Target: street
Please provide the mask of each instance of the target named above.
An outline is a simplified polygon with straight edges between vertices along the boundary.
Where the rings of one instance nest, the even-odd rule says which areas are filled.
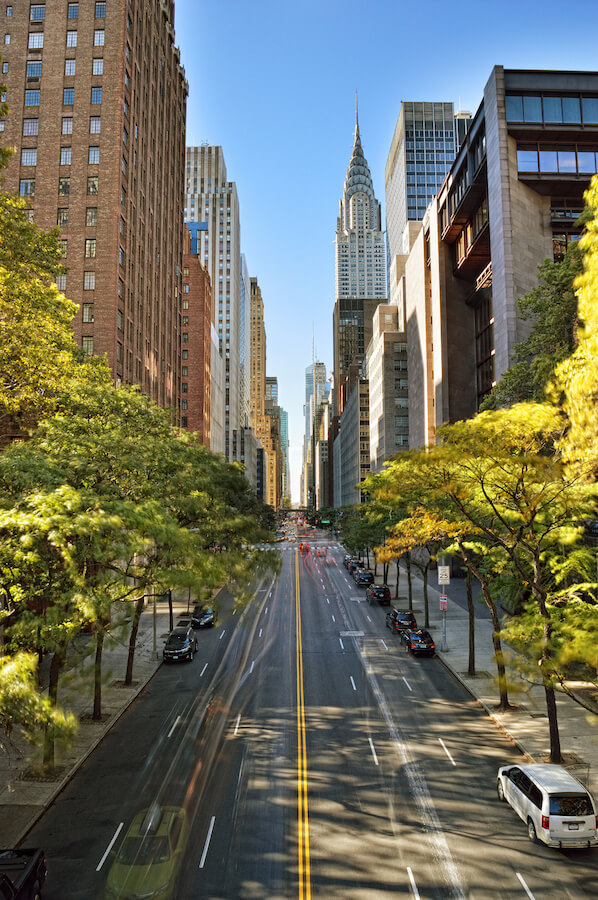
[[[325,537],[313,537],[311,553],[299,556],[296,542],[281,543],[282,567],[277,579],[259,584],[250,607],[233,614],[232,598],[226,596],[215,628],[196,631],[200,648],[193,662],[163,666],[30,833],[25,845],[45,847],[49,872],[44,895],[49,900],[103,897],[106,878],[120,843],[135,814],[155,803],[183,808],[190,828],[178,874],[177,898],[379,898],[397,895],[418,898],[535,898],[545,900],[576,900],[598,896],[598,850],[559,852],[528,840],[524,823],[495,795],[496,768],[521,757],[437,658],[412,658],[385,625],[386,608],[365,603],[365,589],[355,585],[342,564],[343,549],[335,543],[323,558],[312,552],[317,541],[327,544]]]

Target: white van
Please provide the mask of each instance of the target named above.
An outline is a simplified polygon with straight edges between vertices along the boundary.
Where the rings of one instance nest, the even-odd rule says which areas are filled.
[[[540,840],[552,847],[563,848],[578,848],[598,845],[598,820],[596,804],[588,790],[562,766],[549,764],[523,764],[516,766],[505,766],[498,769],[497,790],[499,799],[508,802],[527,825],[529,838],[533,841]]]

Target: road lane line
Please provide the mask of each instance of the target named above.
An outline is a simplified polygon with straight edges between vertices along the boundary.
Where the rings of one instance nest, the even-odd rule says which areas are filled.
[[[445,752],[453,765],[456,766],[456,763],[446,746],[444,742],[440,737],[439,741]]]
[[[341,649],[345,650],[344,645],[342,640],[339,636],[339,641],[341,648]]]
[[[405,677],[403,676],[402,676],[405,683],[409,690],[412,692],[412,689],[409,683]]]
[[[420,900],[420,896],[410,867],[407,867],[407,871],[409,878],[413,894],[416,900]]]
[[[220,640],[224,637],[225,632],[224,628],[219,637],[219,641]]]
[[[334,615],[330,616],[332,617],[332,621],[335,622],[336,620],[335,621],[335,617]]]
[[[350,680],[354,691],[356,691],[356,686],[354,680],[352,676],[350,676]]]
[[[369,616],[370,615],[366,615],[366,617],[371,624],[372,620]]]
[[[208,850],[212,834],[215,822],[215,816],[212,816],[211,819],[210,824],[203,851],[199,865],[199,868],[203,868],[204,866]]]
[[[259,636],[261,638],[263,631],[262,627],[261,629],[260,627]]]
[[[241,715],[242,714],[239,714],[236,721],[234,732],[235,735],[237,735],[240,721]]]
[[[168,733],[167,738],[170,738],[182,716],[178,715],[169,732]]]
[[[264,615],[267,615],[268,613],[268,607],[266,607],[265,610]]]
[[[118,826],[105,852],[97,866],[95,871],[100,871],[114,844],[118,836],[124,825],[124,822],[121,822]]]
[[[204,673],[208,666],[208,663],[205,663],[203,667],[201,672],[200,673],[200,677],[203,676]]]
[[[516,872],[517,877],[519,880],[527,895],[530,900],[535,900],[534,896],[528,887],[526,883],[520,873]]]
[[[251,666],[249,672],[251,674],[253,672],[254,664],[255,661],[253,660],[251,664]]]
[[[380,639],[385,649],[388,650],[388,647],[384,640],[385,639]]]
[[[374,760],[376,766],[380,765],[379,764],[375,749],[371,738],[368,738],[371,750]]]

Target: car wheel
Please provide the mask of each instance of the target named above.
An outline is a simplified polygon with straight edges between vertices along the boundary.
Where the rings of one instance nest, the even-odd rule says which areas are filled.
[[[529,817],[527,823],[528,832],[528,836],[531,842],[536,844],[537,840],[536,830],[533,822]]]
[[[497,793],[498,799],[502,802],[506,802],[506,798],[505,798],[503,785],[501,780],[499,779],[497,782]]]

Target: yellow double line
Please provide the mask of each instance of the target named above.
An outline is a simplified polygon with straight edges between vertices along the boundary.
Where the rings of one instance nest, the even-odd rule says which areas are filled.
[[[298,554],[296,550],[295,556],[296,640],[297,701],[298,772],[297,777],[298,809],[298,850],[299,896],[300,900],[310,900],[311,895],[309,834],[307,767],[306,734],[303,675],[303,658],[301,628],[301,616]]]

